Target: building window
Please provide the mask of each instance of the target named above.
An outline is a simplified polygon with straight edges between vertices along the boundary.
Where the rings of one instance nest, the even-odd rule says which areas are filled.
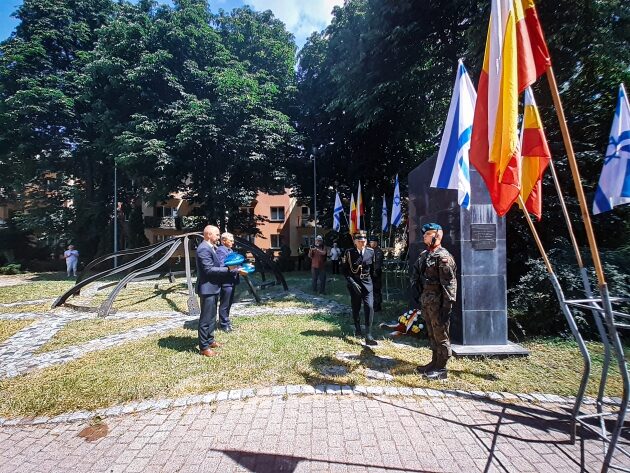
[[[285,218],[285,216],[284,207],[271,207],[270,218],[271,221],[278,221],[283,222]]]
[[[281,246],[281,235],[277,234],[272,234],[271,237],[271,248],[274,249],[279,249]]]
[[[302,206],[301,209],[301,216],[304,218],[306,218],[310,216],[310,207],[306,206]]]
[[[178,212],[177,208],[173,207],[161,206],[156,206],[156,211],[155,215],[158,217],[177,217]]]
[[[154,243],[159,243],[164,241],[167,237],[166,235],[160,234],[155,234],[154,237]]]
[[[308,246],[313,246],[314,244],[314,237],[312,237],[304,236],[303,239],[305,245]]]

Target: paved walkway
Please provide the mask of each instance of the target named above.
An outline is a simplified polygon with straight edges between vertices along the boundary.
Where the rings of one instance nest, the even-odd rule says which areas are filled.
[[[565,405],[498,402],[488,399],[470,399],[458,397],[342,396],[317,394],[308,396],[272,396],[179,407],[105,418],[102,423],[91,426],[85,421],[23,426],[0,426],[0,473],[97,472],[292,472],[551,472],[598,472],[603,457],[600,443],[589,436],[570,446]]]

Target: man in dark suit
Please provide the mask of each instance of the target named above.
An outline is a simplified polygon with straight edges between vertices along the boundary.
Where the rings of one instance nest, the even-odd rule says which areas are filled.
[[[229,317],[230,310],[234,298],[235,286],[239,284],[239,274],[233,274],[221,285],[219,307],[219,329],[226,332],[232,332],[232,326]],[[221,245],[216,250],[220,265],[223,265],[228,255],[233,253],[232,247],[234,244],[234,236],[228,232],[224,232],[221,236]]]
[[[197,274],[197,292],[200,298],[201,311],[198,330],[200,354],[208,357],[218,355],[213,349],[221,346],[214,338],[217,314],[217,303],[222,284],[239,272],[238,268],[221,266],[216,251],[216,244],[220,237],[219,229],[215,226],[207,225],[204,230],[204,240],[197,248],[196,252]]]
[[[366,246],[366,236],[364,232],[358,232],[354,234],[354,240],[355,248],[346,251],[342,261],[342,273],[346,278],[351,300],[352,314],[355,327],[355,336],[359,337],[363,336],[360,323],[360,313],[361,305],[363,305],[365,320],[365,341],[366,345],[373,346],[378,344],[372,335],[371,330],[374,315],[373,302],[373,285],[371,277],[375,258],[374,251],[370,248]]]

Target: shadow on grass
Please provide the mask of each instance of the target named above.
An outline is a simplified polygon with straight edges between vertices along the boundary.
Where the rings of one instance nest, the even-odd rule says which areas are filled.
[[[198,341],[197,337],[193,337],[169,336],[158,340],[158,347],[164,348],[180,352],[189,352],[198,353]]]

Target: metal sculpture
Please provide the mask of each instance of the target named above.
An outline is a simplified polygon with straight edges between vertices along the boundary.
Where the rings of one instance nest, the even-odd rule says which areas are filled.
[[[118,252],[105,255],[90,262],[79,276],[74,286],[56,299],[51,308],[58,307],[65,303],[70,297],[79,295],[82,288],[93,282],[115,275],[123,275],[107,298],[100,306],[98,310],[98,317],[108,316],[117,296],[130,282],[146,279],[148,274],[158,269],[168,261],[178,248],[183,245],[185,256],[185,271],[188,294],[187,306],[189,315],[197,317],[200,313],[200,307],[194,290],[190,260],[190,245],[192,240],[198,244],[204,239],[202,233],[195,232],[175,236],[164,241],[151,245],[133,249],[122,250]],[[261,269],[261,277],[265,282],[265,275],[264,268],[270,268],[278,284],[283,286],[284,290],[288,291],[288,286],[284,277],[274,261],[263,251],[255,245],[240,237],[235,237],[235,250],[242,249],[251,253]],[[138,255],[130,261],[88,276],[89,272],[102,263],[122,257],[123,256]],[[258,303],[260,298],[249,277],[245,276],[246,285]]]

